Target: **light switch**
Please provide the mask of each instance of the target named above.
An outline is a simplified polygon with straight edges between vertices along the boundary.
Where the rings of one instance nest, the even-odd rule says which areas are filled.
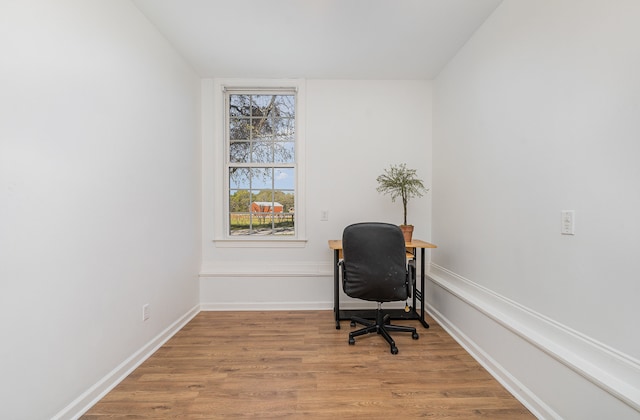
[[[575,235],[575,210],[563,210],[561,213],[561,234],[566,235]]]

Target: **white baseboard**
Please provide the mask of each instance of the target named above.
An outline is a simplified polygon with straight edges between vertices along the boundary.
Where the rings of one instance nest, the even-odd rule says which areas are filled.
[[[577,413],[590,405],[597,410],[620,413],[618,418],[640,418],[640,362],[631,357],[472,282],[433,263],[429,270],[427,291],[428,311],[456,340],[539,418],[568,418],[567,413]],[[567,382],[596,396],[598,402],[586,399],[556,403],[553,395],[544,395],[547,390],[536,384],[567,381]],[[499,349],[510,346],[528,354],[530,366],[512,365],[511,369],[505,366],[513,361]],[[485,338],[490,335],[493,340],[502,341],[496,344]],[[520,373],[511,371],[521,369]]]
[[[78,397],[52,418],[52,420],[56,420],[77,419],[94,405],[156,351],[200,312],[200,305],[196,305],[184,315],[168,327],[109,373],[90,388]]]

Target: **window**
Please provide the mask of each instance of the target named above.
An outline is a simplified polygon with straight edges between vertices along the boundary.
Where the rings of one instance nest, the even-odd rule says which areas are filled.
[[[226,216],[227,236],[235,238],[249,237],[286,238],[295,238],[297,234],[296,205],[297,153],[297,94],[294,88],[245,89],[239,88],[224,88],[225,106],[225,124],[227,207]]]

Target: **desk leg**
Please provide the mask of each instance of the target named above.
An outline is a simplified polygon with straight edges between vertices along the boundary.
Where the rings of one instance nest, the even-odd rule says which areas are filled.
[[[417,285],[417,278],[414,278],[413,284],[412,295],[412,307],[413,311],[417,317],[417,307],[416,305],[418,297],[418,293],[419,293]],[[413,260],[414,264],[417,264],[416,248],[412,248]],[[413,274],[415,275],[413,276],[417,276],[417,272]]]
[[[334,255],[334,310],[336,329],[340,329],[340,325],[339,292],[339,268],[338,264],[339,260],[339,250],[335,250]]]
[[[421,306],[420,311],[420,321],[425,328],[429,328],[428,324],[425,320],[425,293],[424,295],[425,287],[425,248],[421,248],[420,281],[421,282],[420,289],[420,302]]]

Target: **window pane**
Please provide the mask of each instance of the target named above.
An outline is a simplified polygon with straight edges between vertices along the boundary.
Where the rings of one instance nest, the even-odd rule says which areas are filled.
[[[277,117],[295,117],[295,100],[294,95],[278,95],[275,99],[275,107],[277,110]]]
[[[258,167],[252,168],[247,168],[229,167],[229,190],[244,189],[266,189],[271,190],[273,185],[273,168]]]
[[[252,125],[252,138],[257,139],[261,139],[265,140],[271,138],[274,132],[273,123],[272,119],[265,117],[256,116],[251,119]]]
[[[250,184],[251,178],[250,174],[251,170],[250,168],[229,167],[229,190],[244,189],[250,189]]]
[[[229,125],[229,130],[230,140],[250,140],[250,132],[251,128],[249,119],[231,119]]]
[[[295,159],[294,148],[295,143],[291,142],[275,142],[274,145],[274,162],[279,163],[294,163]]]
[[[273,110],[273,107],[276,99],[276,95],[253,95],[252,98],[255,112],[257,113],[260,110],[259,116],[266,116],[269,112]],[[259,115],[255,114],[253,115]]]
[[[246,190],[230,190],[229,203],[229,231],[231,235],[240,234],[247,231],[250,224],[250,216],[249,212],[251,199],[250,191]]]
[[[250,95],[243,95],[233,94],[229,96],[229,117],[246,116],[250,116]]]
[[[251,199],[251,195],[249,190],[244,189],[242,190],[230,190],[229,209],[232,212],[248,212]]]
[[[280,236],[289,236],[295,234],[295,215],[294,211],[295,196],[293,191],[285,192],[276,190],[274,193],[274,201],[281,204],[283,209],[281,213],[275,213],[274,229],[273,234]]]
[[[274,158],[273,151],[274,153],[273,143],[269,142],[254,142],[252,149],[252,162],[259,163],[274,163]]]
[[[252,176],[251,183],[253,189],[266,190],[270,191],[273,187],[273,168],[252,168]]]
[[[252,138],[257,139],[261,139],[266,140],[272,137],[274,132],[272,119],[264,117],[253,117],[252,120]]]
[[[294,192],[295,182],[295,176],[294,169],[290,168],[274,168],[274,190],[287,190],[290,192]]]
[[[293,119],[289,118],[279,118],[274,121],[274,134],[278,136],[293,137],[295,133],[295,123]]]
[[[229,150],[229,161],[233,163],[248,163],[251,152],[251,147],[249,142],[231,142]]]

